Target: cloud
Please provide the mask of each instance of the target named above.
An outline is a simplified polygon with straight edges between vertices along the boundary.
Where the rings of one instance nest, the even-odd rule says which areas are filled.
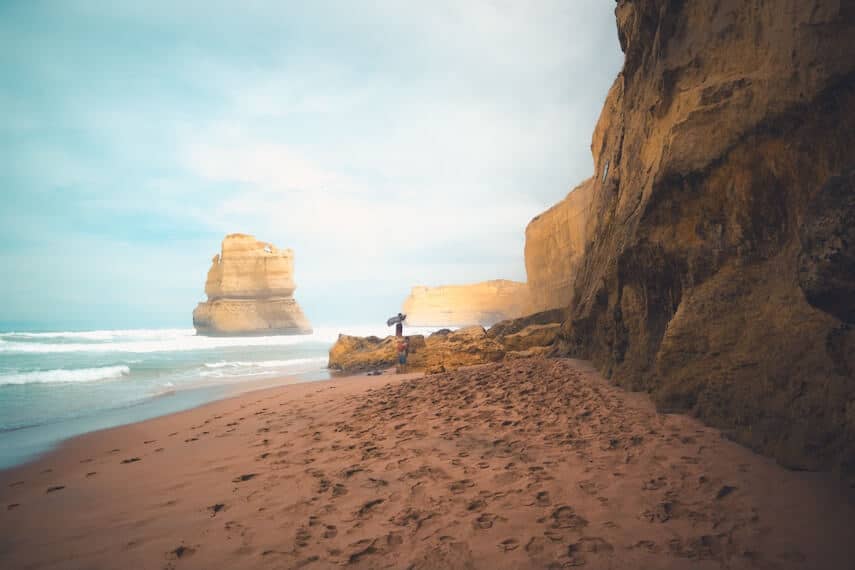
[[[296,250],[299,293],[310,316],[361,320],[403,297],[411,285],[523,277],[523,231],[530,218],[556,201],[591,172],[590,138],[600,107],[620,63],[611,3],[593,0],[403,2],[388,0],[354,6],[333,0],[306,3],[205,1],[170,2],[155,0],[143,4],[128,2],[9,3],[0,9],[0,104],[10,112],[0,123],[1,236],[10,272],[33,287],[12,287],[9,299],[24,320],[35,297],[47,305],[70,296],[105,314],[87,290],[114,290],[113,307],[125,302],[128,325],[153,313],[125,283],[145,283],[153,298],[172,295],[173,324],[187,318],[204,279],[204,268],[225,233],[239,230]],[[59,250],[63,258],[52,278],[36,278],[36,265],[53,263]],[[85,248],[98,250],[99,272],[88,273],[76,268],[94,267]],[[159,258],[171,274],[162,284],[148,276],[158,271]],[[139,261],[109,260],[129,250]]]

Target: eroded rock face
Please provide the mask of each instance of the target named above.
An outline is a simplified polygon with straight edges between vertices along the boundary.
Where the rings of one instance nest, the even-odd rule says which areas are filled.
[[[505,351],[502,345],[495,339],[488,337],[484,328],[480,326],[472,326],[444,334],[432,334],[426,340],[426,346],[424,367],[429,374],[454,370],[460,367],[499,361],[504,357]]]
[[[799,283],[809,303],[846,323],[855,324],[855,169],[833,178],[811,200],[801,224],[799,235],[802,247],[799,257]]]
[[[539,312],[568,306],[572,299],[574,278],[589,238],[589,225],[591,201],[596,181],[592,178],[579,185],[563,200],[533,219],[528,225],[525,232],[525,261],[530,300],[530,312]]]
[[[561,332],[566,352],[593,359],[600,369],[626,387],[648,390],[662,408],[689,410],[753,448],[773,455],[786,465],[807,468],[836,467],[849,474],[855,473],[855,332],[850,326],[852,310],[852,174],[855,156],[855,3],[820,0],[787,0],[747,3],[737,0],[619,0],[616,11],[625,64],[609,94],[591,143],[596,168],[585,232],[591,236],[575,271],[570,315]]]
[[[502,320],[517,318],[527,313],[529,308],[528,291],[526,284],[507,280],[494,280],[475,284],[433,287],[415,286],[404,303],[402,312],[407,315],[407,324],[414,326],[463,326],[476,325],[489,326]]]
[[[313,330],[293,296],[296,286],[294,282],[294,258],[292,249],[279,250],[274,246],[244,234],[230,234],[223,239],[221,252],[212,259],[205,286],[208,302],[199,303],[193,313],[193,322],[198,334],[215,335],[309,334]]]
[[[359,337],[347,335],[340,335],[329,353],[328,368],[339,371],[348,372],[360,372],[390,367],[395,365],[398,359],[397,346],[400,338],[393,336],[382,338],[372,336],[368,337]],[[409,339],[410,345],[408,357],[408,365],[416,369],[424,367],[424,359],[425,338],[421,335],[410,335]]]
[[[412,370],[423,370],[429,374],[451,371],[461,367],[495,362],[503,360],[545,355],[555,351],[560,327],[558,323],[515,326],[514,322],[504,322],[499,332],[487,331],[482,326],[472,326],[452,331],[445,329],[434,333],[426,338],[420,335],[409,336],[410,344],[408,367]],[[330,350],[328,368],[345,372],[360,372],[394,366],[397,362],[397,346],[400,339],[394,336],[383,338],[340,335],[338,340]],[[503,335],[502,330],[509,332]]]

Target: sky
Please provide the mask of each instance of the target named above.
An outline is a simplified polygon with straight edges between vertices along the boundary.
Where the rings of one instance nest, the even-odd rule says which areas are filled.
[[[606,94],[622,63],[611,2],[600,0],[477,1],[192,1],[0,0],[0,328],[54,330],[109,328],[191,327],[194,304],[204,299],[205,274],[226,233],[242,232],[295,251],[296,298],[313,324],[378,323],[397,311],[412,286],[468,283],[497,278],[524,280],[524,226],[593,172],[589,141]]]

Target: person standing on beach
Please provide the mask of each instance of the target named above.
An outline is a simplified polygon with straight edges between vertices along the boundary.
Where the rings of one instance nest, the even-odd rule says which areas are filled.
[[[409,348],[409,337],[405,337],[399,341],[397,345],[398,359],[399,366],[398,367],[398,372],[402,372],[405,370]]]
[[[396,337],[402,337],[403,325],[404,316],[399,312],[397,316],[398,319],[396,325]]]

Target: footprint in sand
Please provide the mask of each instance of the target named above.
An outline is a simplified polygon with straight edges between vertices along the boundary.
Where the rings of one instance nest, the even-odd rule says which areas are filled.
[[[386,480],[377,478],[369,478],[367,482],[361,486],[367,488],[379,488],[388,486],[388,482]]]
[[[531,555],[537,555],[543,552],[545,548],[545,540],[540,537],[532,537],[526,545],[525,550]]]
[[[486,506],[486,502],[480,499],[477,499],[470,502],[467,506],[467,510],[472,511],[478,511],[482,509]]]
[[[671,519],[674,513],[674,503],[670,501],[665,501],[660,503],[653,509],[644,511],[641,516],[642,519],[652,523],[657,522],[664,523]]]
[[[547,491],[541,491],[536,494],[535,500],[538,506],[550,506],[551,502],[549,494]]]
[[[188,557],[195,553],[196,550],[193,548],[181,545],[169,552],[170,557],[177,559]]]
[[[232,480],[232,482],[237,483],[249,481],[257,476],[257,474],[253,473],[249,473],[251,474],[244,474],[237,477]]]
[[[135,457],[127,459],[121,461],[121,464],[128,464],[141,461],[142,460],[138,457]]]
[[[469,479],[464,479],[462,480],[456,481],[450,485],[450,490],[455,494],[459,494],[465,492],[467,488],[475,487],[475,483]]]
[[[97,472],[93,472],[95,471],[86,473],[86,477],[89,478],[97,474]]]
[[[357,512],[356,515],[358,517],[362,517],[368,514],[372,509],[378,505],[383,503],[385,499],[374,499],[363,504]]]
[[[10,504],[7,506],[7,510],[13,510],[19,507],[21,505],[17,503],[12,503],[14,504]]]
[[[508,552],[517,549],[520,545],[519,541],[514,538],[507,538],[498,544],[498,546],[502,551]]]
[[[64,486],[59,485],[61,486],[55,486],[49,487],[46,491],[47,494],[62,490],[66,487]]]
[[[312,537],[311,533],[305,527],[301,527],[296,530],[295,536],[295,540],[298,547],[307,547]]]
[[[217,503],[207,508],[212,511],[212,517],[216,516],[216,514],[220,512],[224,509],[225,505],[221,503]]]
[[[479,529],[487,529],[491,528],[498,517],[491,513],[483,513],[477,517],[474,522],[474,526]]]
[[[378,550],[375,545],[376,540],[368,539],[364,539],[350,545],[351,546],[356,548],[356,550],[350,554],[347,564],[354,564],[358,562],[363,558],[372,554],[376,554]]]
[[[551,515],[552,520],[551,527],[555,529],[581,529],[588,525],[588,521],[582,517],[576,514],[572,507],[564,505],[555,509]]]

